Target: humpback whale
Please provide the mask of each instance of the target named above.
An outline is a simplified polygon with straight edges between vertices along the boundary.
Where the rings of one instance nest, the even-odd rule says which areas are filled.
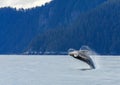
[[[89,55],[87,54],[88,50],[69,50],[69,53],[68,54],[73,57],[86,63],[92,68],[90,69],[95,69],[95,66],[93,61]]]

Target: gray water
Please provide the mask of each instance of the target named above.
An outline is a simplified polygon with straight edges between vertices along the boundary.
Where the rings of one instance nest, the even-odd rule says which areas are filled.
[[[88,65],[84,63],[69,56],[46,56],[33,56],[7,55],[1,55],[0,58],[0,85],[120,85],[120,56],[92,56],[96,65],[97,69],[93,70],[82,70],[84,69],[88,69],[89,67]]]

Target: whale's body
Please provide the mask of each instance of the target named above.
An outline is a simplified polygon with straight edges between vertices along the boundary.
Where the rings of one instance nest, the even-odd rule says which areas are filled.
[[[78,50],[80,51],[75,50],[70,52],[69,51],[69,55],[84,62],[88,64],[91,68],[91,69],[95,69],[95,66],[93,61],[89,55],[88,56],[86,52],[88,51],[84,50]]]

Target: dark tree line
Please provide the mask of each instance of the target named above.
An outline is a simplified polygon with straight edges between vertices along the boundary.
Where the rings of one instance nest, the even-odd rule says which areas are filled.
[[[51,30],[46,32],[42,35],[40,35],[34,40],[33,41],[29,47],[33,50],[32,51],[42,52],[43,53],[48,51],[51,52],[55,52],[59,54],[61,52],[68,52],[66,51],[70,48],[79,49],[82,45],[86,45],[90,47],[97,52],[101,54],[109,54],[107,55],[114,54],[119,55],[120,53],[120,32],[119,34],[120,28],[120,0],[114,0],[116,1],[110,0],[93,9],[88,11],[78,15],[80,16],[70,25],[66,27],[56,29],[52,31]]]
[[[95,28],[95,24],[91,24],[90,21],[94,15],[95,9],[97,9],[98,8],[98,12],[100,10],[98,7],[100,7],[106,0],[91,0],[93,1],[87,0],[53,0],[52,2],[44,5],[44,6],[32,8],[27,10],[21,9],[19,11],[15,9],[9,7],[0,9],[0,54],[16,54],[22,53],[29,50],[38,52],[40,51],[44,52],[49,51],[63,52],[67,50],[71,47],[72,48],[79,48],[81,45],[86,44],[91,40],[90,35],[92,38],[92,36],[96,35],[94,32],[96,30],[97,26],[97,22],[96,21],[96,26]],[[86,30],[91,30],[95,30],[90,32],[92,33],[90,34],[89,35],[89,31],[87,31],[87,36],[86,34]],[[95,42],[92,42],[88,44],[93,48],[97,46],[91,46],[91,44]],[[97,12],[99,16],[103,16],[104,14],[102,15]],[[98,33],[98,37],[99,35],[101,33]],[[105,8],[104,6],[103,9]]]

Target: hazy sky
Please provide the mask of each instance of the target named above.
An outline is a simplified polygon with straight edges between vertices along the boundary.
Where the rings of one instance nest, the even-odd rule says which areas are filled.
[[[19,8],[30,8],[38,6],[40,6],[45,3],[48,2],[52,1],[50,0],[0,0],[0,7],[4,7],[9,6]]]

